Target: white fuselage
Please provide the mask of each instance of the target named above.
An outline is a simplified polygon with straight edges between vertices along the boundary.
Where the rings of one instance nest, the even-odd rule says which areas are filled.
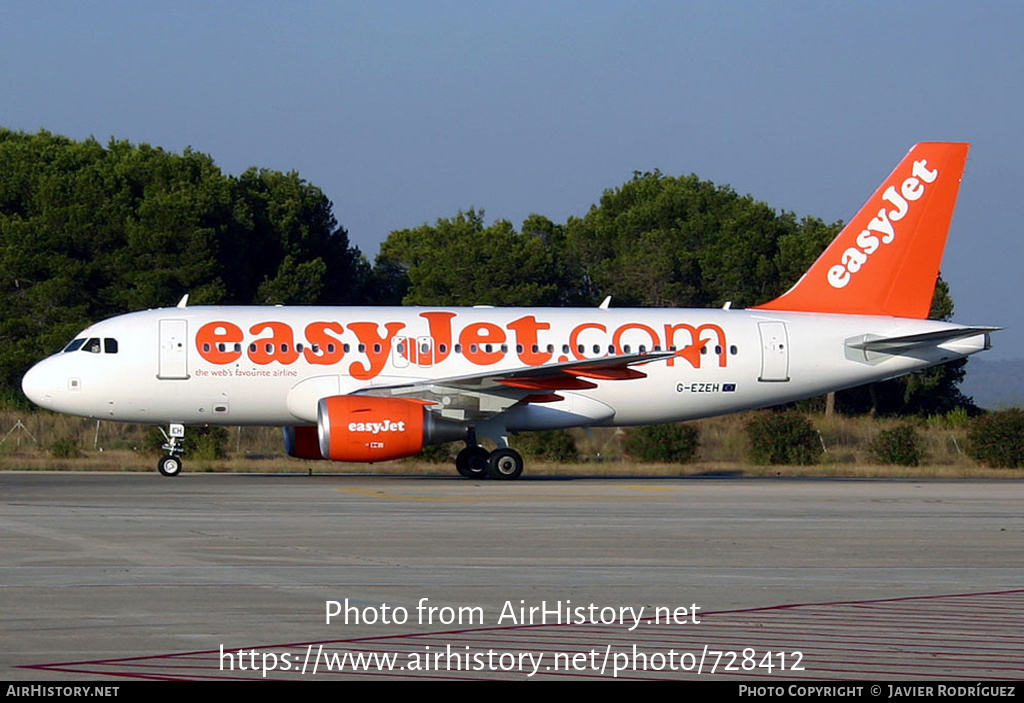
[[[863,339],[920,334],[959,327],[938,321],[854,315],[694,309],[647,309],[224,307],[189,307],[151,310],[124,315],[92,325],[75,338],[82,344],[41,361],[24,377],[23,388],[33,402],[56,411],[100,419],[148,424],[307,425],[317,422],[317,403],[321,398],[410,383],[462,377],[609,355],[676,350],[678,355],[634,367],[646,377],[593,381],[595,388],[557,391],[560,400],[494,407],[507,431],[588,425],[632,425],[686,420],[782,403],[892,377],[963,357],[987,347],[987,335],[979,334],[902,354],[869,353],[849,346]],[[437,401],[442,415],[459,420],[463,411],[441,389]],[[483,392],[476,411],[493,401]]]

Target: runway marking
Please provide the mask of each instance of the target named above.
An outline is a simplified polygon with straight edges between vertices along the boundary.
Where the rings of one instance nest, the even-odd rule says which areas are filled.
[[[700,656],[702,649],[802,652],[805,671],[729,671],[726,678],[757,678],[763,681],[812,679],[853,680],[892,678],[922,679],[1019,680],[1024,676],[1024,589],[1020,590],[854,601],[792,604],[704,613],[699,624],[669,625],[647,622],[632,632],[618,626],[540,625],[506,626],[269,645],[233,646],[225,652],[253,651],[258,662],[263,654],[290,652],[300,663],[303,653],[325,651],[330,654],[357,653],[372,656],[396,655],[403,663],[410,654],[452,647],[456,652],[489,650],[543,654],[549,665],[556,653],[625,651],[634,645],[648,656],[671,649]],[[219,649],[135,657],[28,665],[19,668],[86,675],[161,680],[262,678],[257,671],[221,671]],[[329,680],[371,677],[469,679],[527,677],[522,672],[456,671],[326,671],[321,667],[315,678]],[[694,679],[698,674],[666,671],[639,671],[620,674],[619,678]],[[595,671],[558,671],[541,669],[539,678],[610,678]],[[312,679],[296,671],[271,673],[266,679]]]

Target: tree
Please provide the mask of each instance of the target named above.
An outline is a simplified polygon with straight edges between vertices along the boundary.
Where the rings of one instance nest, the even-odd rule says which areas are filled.
[[[471,209],[450,218],[437,219],[436,224],[392,232],[382,245],[374,269],[391,278],[393,290],[404,289],[403,303],[423,305],[467,305],[554,306],[573,302],[565,267],[559,256],[559,229],[543,217],[534,215],[527,219],[522,232],[516,232],[510,222],[501,219],[486,227],[483,212]],[[398,272],[404,272],[404,282],[396,281]]]
[[[181,154],[112,139],[105,147],[94,139],[78,142],[43,131],[33,134],[0,130],[0,268],[0,392],[16,397],[21,374],[36,360],[56,350],[88,324],[126,311],[172,305],[188,292],[191,303],[291,303],[356,304],[368,302],[369,265],[334,218],[331,203],[320,190],[296,174],[253,168],[237,177],[223,175],[210,156],[187,149]]]

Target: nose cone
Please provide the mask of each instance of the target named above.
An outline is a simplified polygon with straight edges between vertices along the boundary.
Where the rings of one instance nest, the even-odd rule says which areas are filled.
[[[46,370],[47,362],[43,361],[32,367],[25,375],[22,380],[22,389],[25,395],[34,403],[44,408],[49,408],[53,400],[53,388],[52,375]]]

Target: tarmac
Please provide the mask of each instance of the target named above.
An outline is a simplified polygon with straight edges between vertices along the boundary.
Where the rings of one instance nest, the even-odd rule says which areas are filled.
[[[1024,481],[980,481],[685,478],[536,478],[504,483],[435,476],[185,474],[172,480],[154,474],[11,472],[0,474],[0,670],[5,680],[440,678],[724,678],[862,680],[955,678],[981,680],[1024,679]]]

